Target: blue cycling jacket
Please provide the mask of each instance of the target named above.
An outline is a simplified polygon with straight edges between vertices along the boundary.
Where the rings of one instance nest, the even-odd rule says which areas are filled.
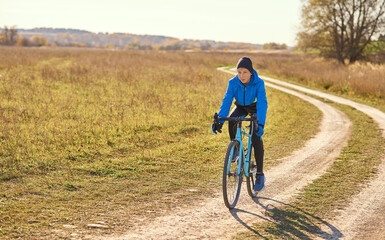
[[[222,104],[220,108],[218,116],[221,117],[227,117],[229,113],[232,102],[234,98],[240,105],[245,106],[249,105],[256,102],[256,110],[258,119],[260,124],[264,126],[265,125],[267,108],[268,107],[267,102],[265,87],[264,81],[260,78],[258,76],[257,72],[254,70],[249,83],[245,86],[240,80],[237,75],[233,78],[229,80],[228,87],[223,99]]]

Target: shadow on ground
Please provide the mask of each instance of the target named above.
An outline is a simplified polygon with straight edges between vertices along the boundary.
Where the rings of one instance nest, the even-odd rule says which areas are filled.
[[[292,205],[269,198],[259,197],[253,199],[258,205],[265,210],[259,214],[235,208],[229,211],[233,217],[247,229],[251,231],[243,234],[252,237],[257,237],[261,239],[270,239],[274,238],[285,239],[312,239],[316,238],[321,239],[339,239],[343,237],[343,234],[335,227],[326,221]],[[240,213],[253,215],[263,220],[263,221],[255,224],[249,225],[244,222],[239,215]]]

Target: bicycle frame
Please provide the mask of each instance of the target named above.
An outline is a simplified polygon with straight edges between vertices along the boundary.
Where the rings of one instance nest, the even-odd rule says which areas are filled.
[[[252,127],[250,127],[250,129],[249,133],[246,132],[242,130],[241,126],[242,122],[240,121],[241,122],[237,122],[237,129],[235,141],[236,139],[240,144],[240,151],[242,152],[241,157],[242,155],[243,165],[243,169],[249,169],[251,155],[252,149],[252,145],[251,141],[252,135]],[[246,154],[244,150],[244,145],[242,139],[242,135],[246,136],[248,138],[247,141],[247,151]],[[243,171],[243,176],[248,177],[249,175],[249,171]],[[241,167],[238,167],[238,175],[242,174],[241,173]],[[255,170],[250,173],[256,172],[256,170]],[[230,166],[230,164],[228,167],[229,170]]]
[[[218,121],[235,121],[237,125],[237,129],[236,136],[234,140],[236,140],[240,143],[240,147],[239,151],[243,153],[241,155],[242,159],[242,163],[241,162],[240,160],[238,163],[238,167],[237,174],[238,176],[242,173],[241,172],[242,169],[240,164],[242,164],[243,163],[243,169],[250,169],[249,167],[251,158],[252,146],[252,141],[251,143],[253,128],[253,122],[258,120],[254,118],[245,118],[241,117],[229,118],[220,118],[216,115],[213,117]],[[250,129],[248,133],[242,130],[242,122],[245,121],[250,121],[251,123]],[[242,135],[247,137],[248,138],[247,143],[247,152],[245,153],[244,149],[244,145],[242,139]],[[249,177],[250,173],[254,173],[257,171],[255,170],[254,170],[250,172],[248,171],[243,171],[243,176],[248,177]],[[231,154],[230,159],[232,159],[234,153],[232,150]],[[230,161],[228,167],[227,171],[230,172]]]

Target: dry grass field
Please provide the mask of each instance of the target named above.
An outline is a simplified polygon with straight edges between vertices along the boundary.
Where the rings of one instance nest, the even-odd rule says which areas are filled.
[[[248,55],[253,59],[255,68],[263,74],[282,77],[288,80],[363,100],[385,110],[384,65],[357,64],[348,67],[310,56],[287,53],[275,54],[270,53],[176,52],[116,51],[81,49],[48,49],[1,47],[0,55],[0,238],[49,238],[53,235],[61,236],[58,231],[66,231],[65,225],[76,226],[76,232],[89,231],[86,224],[104,222],[116,230],[128,223],[136,216],[154,216],[174,207],[210,194],[213,188],[219,186],[223,158],[228,141],[227,131],[220,135],[213,135],[210,129],[213,113],[218,110],[230,76],[215,69],[221,65],[234,65],[241,56]],[[267,89],[269,105],[265,138],[266,168],[276,164],[276,160],[299,147],[317,131],[320,113],[315,107],[272,89]]]
[[[254,62],[257,68],[266,75],[275,76],[288,81],[341,95],[350,98],[363,101],[366,103],[371,104],[385,111],[385,64],[377,64],[366,62],[359,62],[349,65],[343,65],[334,60],[326,59],[310,55],[285,53],[281,54],[261,54],[256,56]]]
[[[223,158],[228,142],[227,131],[220,135],[213,135],[210,129],[213,113],[218,110],[230,76],[215,69],[219,66],[233,64],[244,54],[232,53],[139,52],[98,50],[14,48],[2,47],[0,53],[0,138],[0,238],[24,238],[35,239],[58,237],[71,226],[70,231],[88,232],[87,224],[103,222],[117,230],[139,216],[153,216],[171,208],[208,195],[219,185]],[[299,147],[317,131],[320,113],[315,107],[272,89],[268,89],[269,107],[265,141],[267,167],[280,157]],[[304,116],[308,121],[299,121]]]

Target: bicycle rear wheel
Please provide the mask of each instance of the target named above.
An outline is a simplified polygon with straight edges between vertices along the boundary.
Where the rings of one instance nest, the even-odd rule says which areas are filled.
[[[227,151],[224,164],[223,173],[223,192],[224,202],[226,206],[230,209],[234,208],[239,198],[241,188],[243,171],[242,170],[242,155],[240,149],[240,143],[234,139],[229,145]],[[238,169],[241,168],[240,174],[238,174]]]
[[[249,196],[253,198],[257,196],[258,192],[256,191],[254,191],[254,187],[255,181],[256,173],[250,173],[253,170],[255,170],[255,166],[253,161],[250,161],[249,168],[247,171],[249,172],[249,175],[250,176],[246,177],[246,183]]]

